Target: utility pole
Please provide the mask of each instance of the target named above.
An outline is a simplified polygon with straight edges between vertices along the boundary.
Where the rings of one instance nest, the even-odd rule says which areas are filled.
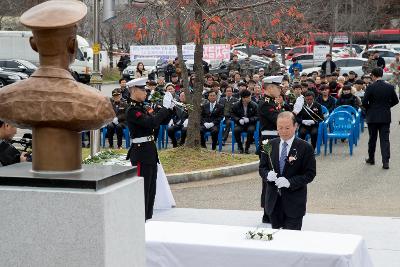
[[[93,40],[93,69],[90,81],[90,84],[98,90],[101,91],[102,79],[99,66],[100,66],[99,54],[100,52],[100,44],[99,35],[100,29],[99,20],[100,0],[93,0],[93,30],[94,28],[93,35],[94,33]],[[90,153],[92,157],[100,151],[100,129],[90,131]]]

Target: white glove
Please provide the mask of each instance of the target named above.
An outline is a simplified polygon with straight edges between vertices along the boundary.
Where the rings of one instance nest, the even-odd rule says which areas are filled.
[[[211,128],[211,126],[212,128],[211,123],[206,123],[208,122],[204,123],[204,127],[207,129]]]
[[[244,119],[244,123],[249,123],[249,118],[245,117],[242,119]]]
[[[289,188],[290,184],[290,182],[284,177],[280,177],[276,179],[275,184],[278,188],[280,188],[284,187]]]
[[[209,123],[210,127],[208,128],[212,128],[214,125],[214,123],[213,122]]]
[[[277,173],[271,170],[272,171],[269,171],[267,176],[267,180],[271,182],[275,182],[277,179]]]
[[[171,119],[168,124],[168,125],[170,128],[173,124],[173,120]]]
[[[172,104],[172,98],[173,98],[171,93],[170,92],[166,92],[163,98],[163,107],[168,108],[166,109],[170,109]]]
[[[188,119],[186,119],[183,123],[183,127],[187,127],[188,125]]]
[[[304,103],[304,95],[303,97],[302,95],[297,98],[293,108],[293,113],[295,113],[297,115],[302,110]]]
[[[241,125],[244,125],[244,119],[240,119],[239,122]]]
[[[118,118],[116,117],[114,117],[113,122],[116,126],[117,125],[119,124]]]
[[[309,126],[311,126],[312,125],[316,123],[312,120],[302,120],[302,124]]]

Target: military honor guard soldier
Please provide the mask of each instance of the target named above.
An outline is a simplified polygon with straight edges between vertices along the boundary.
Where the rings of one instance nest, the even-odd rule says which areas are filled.
[[[126,158],[131,160],[132,166],[137,166],[137,171],[138,175],[144,178],[145,215],[146,220],[151,219],[153,214],[153,209],[156,191],[157,167],[157,163],[159,162],[157,150],[154,140],[154,129],[159,127],[162,122],[173,114],[173,109],[175,105],[171,93],[166,92],[164,96],[162,106],[156,114],[149,113],[144,103],[147,96],[145,86],[148,77],[135,79],[126,84],[130,89],[132,103],[127,110],[127,124],[130,134],[132,143]]]

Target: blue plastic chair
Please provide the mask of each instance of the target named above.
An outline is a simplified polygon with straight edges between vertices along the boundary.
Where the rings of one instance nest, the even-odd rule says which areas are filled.
[[[261,122],[257,121],[256,126],[256,128],[254,132],[254,140],[256,148],[257,152],[258,151],[259,141],[259,135],[260,123]],[[236,140],[235,141],[234,131],[235,123],[232,119],[231,121],[231,125],[232,139],[232,154],[234,153]],[[246,137],[247,139],[247,132],[242,132],[241,135],[242,142],[243,144]]]
[[[321,105],[323,116],[324,114],[324,119],[327,119],[329,116],[329,112],[327,108],[323,105]]]
[[[168,128],[168,125],[160,125],[159,131],[157,139],[157,146],[159,150],[167,147],[168,140],[168,136],[167,132]]]
[[[130,136],[129,129],[126,127],[124,127],[123,131],[123,135],[125,140],[127,150],[130,146]],[[106,145],[107,128],[105,127],[104,126],[101,130],[102,134],[102,146],[105,147]]]
[[[349,144],[350,154],[351,155],[353,154],[353,150],[355,125],[355,120],[352,115],[348,112],[344,111],[336,111],[331,114],[326,122],[324,122],[326,128],[325,129],[324,139],[325,143],[324,150],[326,156],[327,150],[327,144],[329,138],[329,150],[332,154],[332,146],[333,140],[342,139],[348,139]]]
[[[360,137],[360,124],[361,126],[360,119],[360,113],[353,107],[349,105],[341,105],[343,106],[336,107],[332,113],[340,111],[344,111],[349,112],[353,117],[354,115],[355,123],[355,130],[354,128],[355,138],[354,143],[357,147],[357,141]]]

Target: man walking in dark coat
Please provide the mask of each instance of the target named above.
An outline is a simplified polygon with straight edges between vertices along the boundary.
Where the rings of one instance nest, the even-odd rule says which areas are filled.
[[[383,169],[389,169],[390,149],[389,135],[390,131],[391,115],[391,108],[400,102],[396,94],[394,86],[382,80],[383,72],[382,68],[374,68],[371,73],[371,77],[374,82],[366,88],[366,89],[362,103],[366,111],[366,119],[368,126],[369,135],[368,152],[368,157],[366,160],[366,164],[375,165],[375,151],[378,132],[379,132],[380,143],[383,167]]]

